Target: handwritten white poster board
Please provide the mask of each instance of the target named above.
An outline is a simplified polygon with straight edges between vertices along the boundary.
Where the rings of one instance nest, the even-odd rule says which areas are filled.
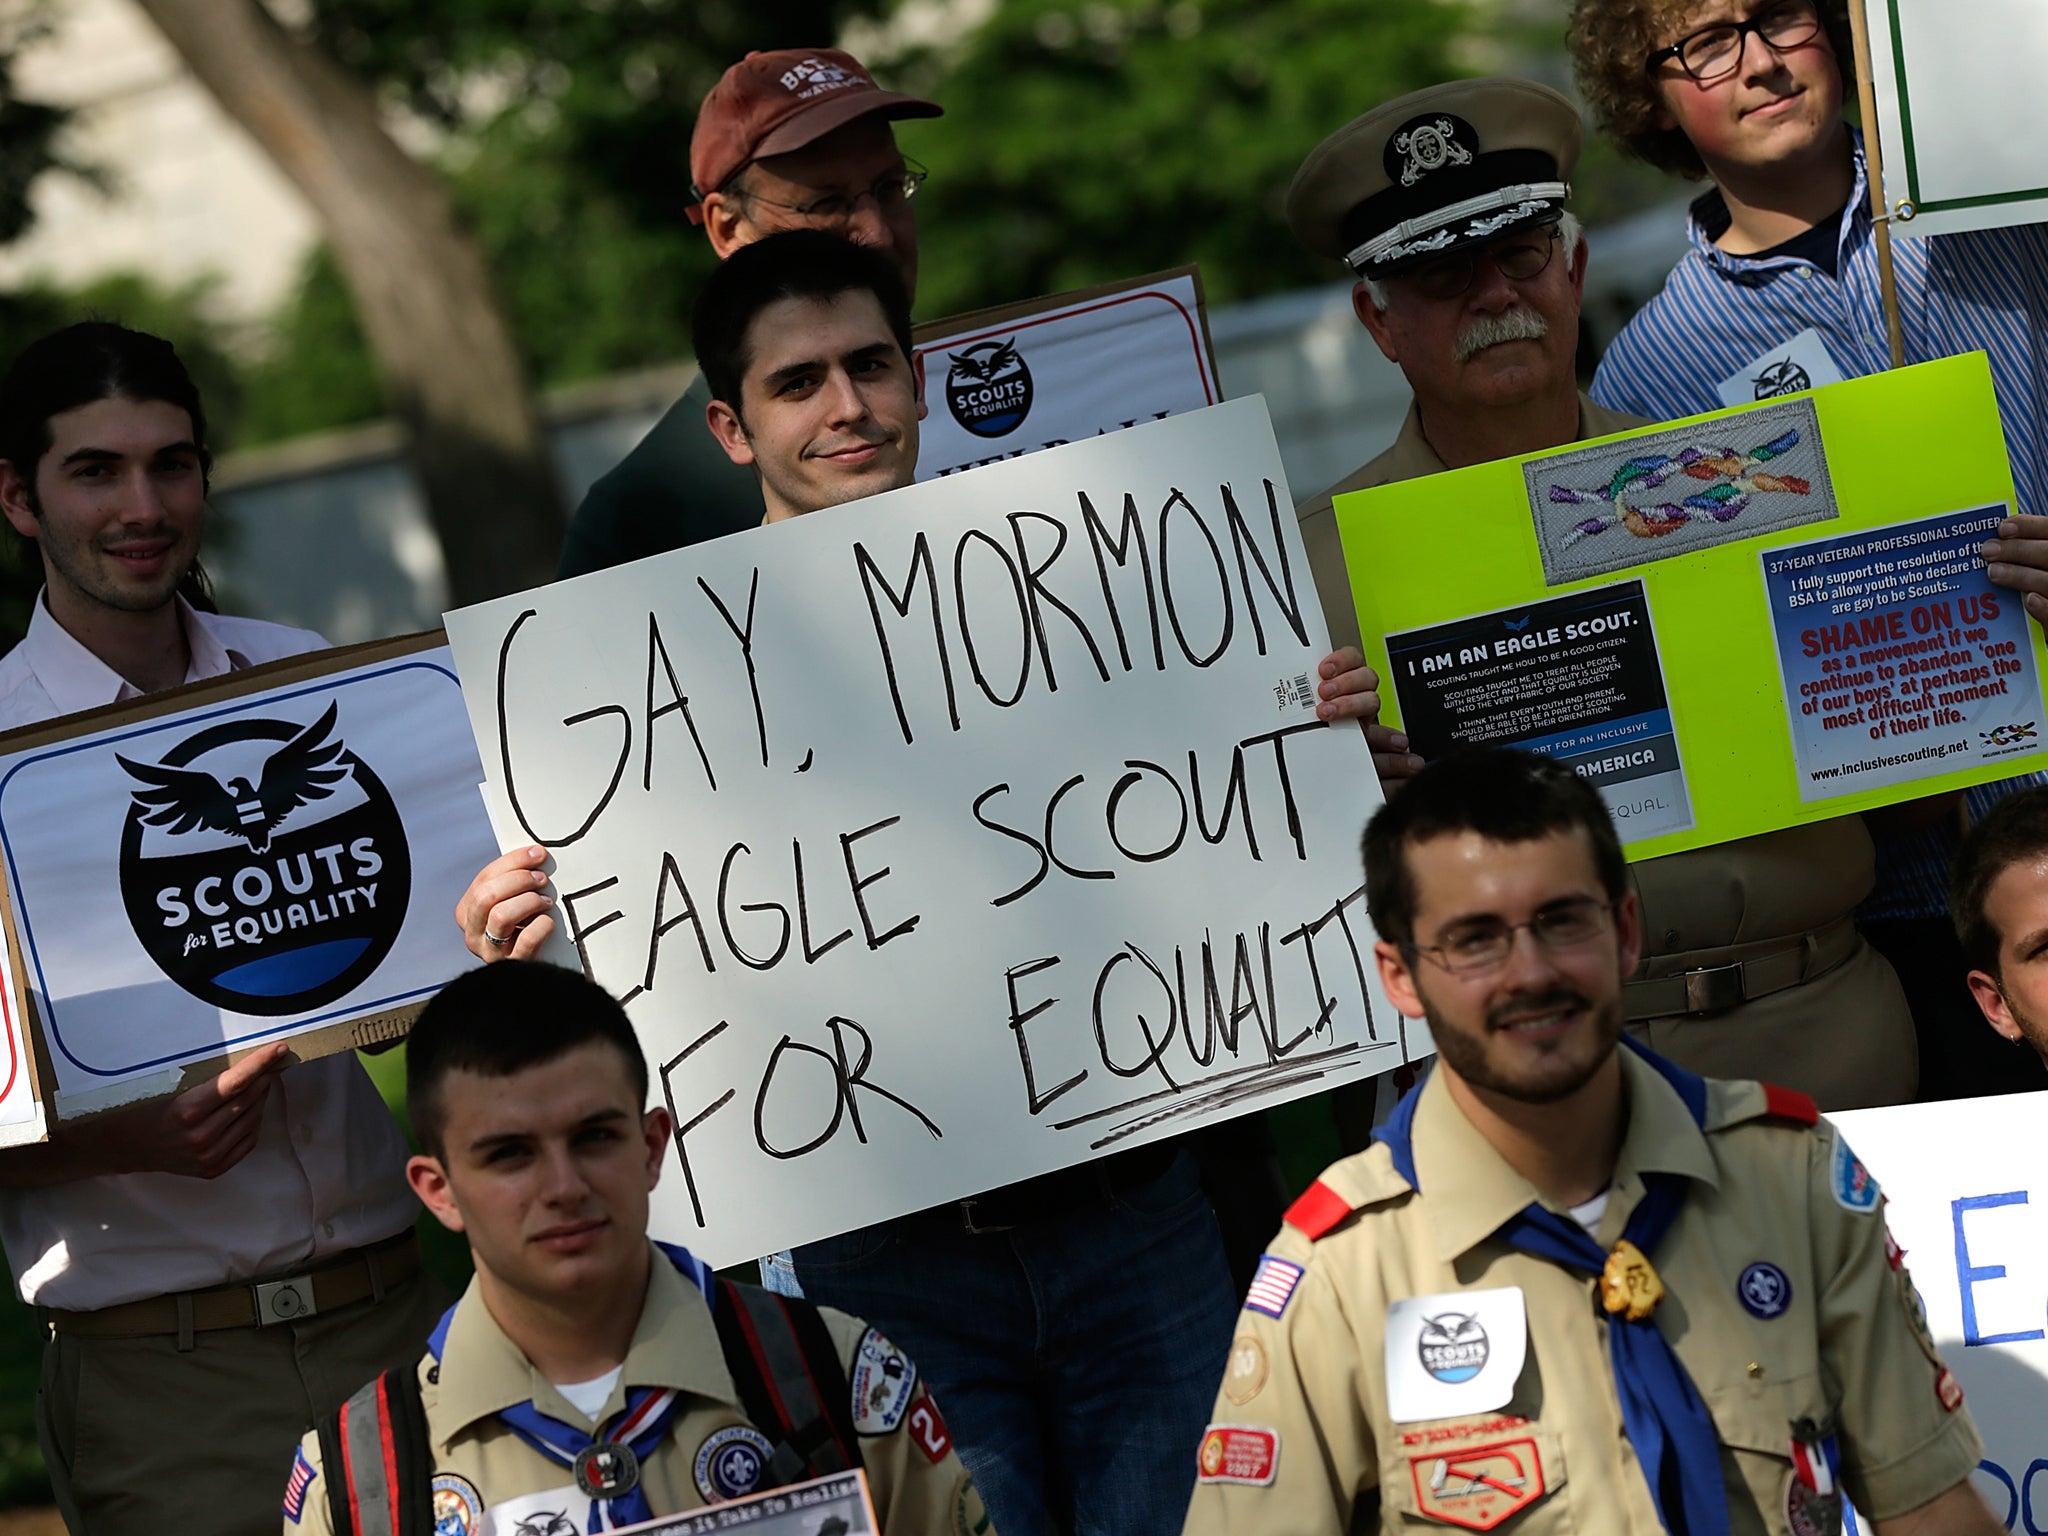
[[[1211,405],[1219,400],[1197,272],[1192,267],[971,314],[918,327],[916,355],[924,368],[929,413],[922,424],[918,479],[928,480]]]
[[[1868,25],[1887,207],[1894,211],[1893,233],[1904,238],[2048,220],[2048,158],[2041,150],[2048,117],[2043,108],[2042,81],[2048,77],[2048,7],[2034,0],[1862,0]]]
[[[517,835],[553,849],[553,883],[591,975],[626,1000],[680,1133],[653,1227],[722,1265],[1007,1183],[1398,1065],[1405,1027],[1376,990],[1357,848],[1380,793],[1361,732],[1315,718],[1311,674],[1328,646],[1263,400],[1251,399],[1051,450],[449,614],[446,625],[492,788]]]
[[[481,772],[448,653],[435,637],[417,637],[256,668],[172,693],[12,733],[0,743],[0,844],[7,861],[15,936],[55,1078],[55,1110],[61,1118],[161,1094],[257,1045],[288,1038],[304,1058],[402,1034],[427,996],[471,961],[448,915],[453,898],[497,851],[474,787]]]
[[[2008,1530],[2048,1529],[2048,1160],[2042,1156],[2041,1126],[2048,1113],[2048,1092],[1831,1114],[1831,1119],[1883,1189],[1886,1219],[1922,1300],[1933,1337],[1960,1385],[1987,1448],[1975,1481]]]

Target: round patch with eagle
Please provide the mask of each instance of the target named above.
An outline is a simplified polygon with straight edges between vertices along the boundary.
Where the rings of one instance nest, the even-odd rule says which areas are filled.
[[[948,354],[947,403],[954,417],[965,430],[983,438],[1003,437],[1021,425],[1030,411],[1034,393],[1031,375],[1013,338],[979,343]]]
[[[338,705],[332,703],[310,725],[275,719],[239,719],[199,729],[153,762],[117,759],[135,783],[121,837],[120,880],[125,910],[140,943],[167,976],[196,997],[226,1009],[264,1016],[290,1015],[331,1004],[369,977],[388,955],[403,926],[410,896],[411,862],[402,820],[386,787],[336,733]]]

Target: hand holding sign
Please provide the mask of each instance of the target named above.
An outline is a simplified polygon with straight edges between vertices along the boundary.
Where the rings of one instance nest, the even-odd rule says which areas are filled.
[[[538,846],[521,845],[482,867],[455,907],[455,918],[470,952],[485,961],[534,958],[556,925],[549,914],[554,899],[544,891],[546,851]]]
[[[2002,521],[1996,531],[1998,536],[1982,545],[1980,554],[1987,563],[1986,575],[1994,585],[2022,593],[2026,611],[2037,623],[2048,624],[2048,516],[2021,514]]]
[[[276,1079],[292,1061],[286,1043],[277,1042],[253,1052],[224,1071],[172,1097],[134,1105],[67,1126],[61,1134],[58,1154],[68,1176],[158,1172],[205,1179],[217,1178],[240,1162],[255,1145],[265,1101]]]

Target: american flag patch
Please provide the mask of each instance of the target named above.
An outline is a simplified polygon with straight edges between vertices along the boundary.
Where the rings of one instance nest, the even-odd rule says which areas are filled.
[[[1262,1257],[1245,1299],[1245,1308],[1277,1319],[1281,1317],[1303,1272],[1303,1267],[1267,1253]]]
[[[282,1513],[295,1524],[301,1522],[306,1496],[312,1482],[318,1474],[301,1447],[297,1450],[283,1499]]]

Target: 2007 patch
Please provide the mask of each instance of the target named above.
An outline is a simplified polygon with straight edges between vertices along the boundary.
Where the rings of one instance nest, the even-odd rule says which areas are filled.
[[[729,1425],[713,1432],[700,1446],[694,1459],[694,1480],[701,1495],[710,1504],[742,1497],[755,1491],[774,1449],[768,1438],[750,1425]]]
[[[861,1338],[851,1372],[851,1405],[854,1427],[859,1435],[873,1436],[891,1433],[902,1423],[918,1380],[914,1363],[876,1329],[870,1327]]]
[[[1223,1384],[1224,1395],[1234,1404],[1242,1405],[1257,1395],[1265,1384],[1268,1374],[1268,1359],[1263,1343],[1253,1335],[1241,1334],[1234,1340]]]
[[[1881,1197],[1880,1186],[1837,1130],[1834,1141],[1831,1184],[1835,1199],[1845,1209],[1855,1213],[1866,1213],[1876,1208]]]
[[[1515,1438],[1433,1454],[1413,1455],[1409,1458],[1419,1513],[1472,1530],[1489,1531],[1545,1495],[1546,1487],[1536,1443],[1533,1438]]]
[[[307,1492],[318,1473],[301,1446],[297,1451],[284,1495],[282,1513],[295,1524],[301,1521]]]
[[[431,1506],[434,1536],[474,1536],[481,1530],[483,1507],[478,1489],[466,1479],[456,1474],[439,1474],[431,1482]]]
[[[1198,1481],[1204,1483],[1225,1483],[1264,1487],[1273,1483],[1277,1474],[1279,1439],[1277,1432],[1266,1427],[1212,1424],[1207,1429],[1198,1453]]]

